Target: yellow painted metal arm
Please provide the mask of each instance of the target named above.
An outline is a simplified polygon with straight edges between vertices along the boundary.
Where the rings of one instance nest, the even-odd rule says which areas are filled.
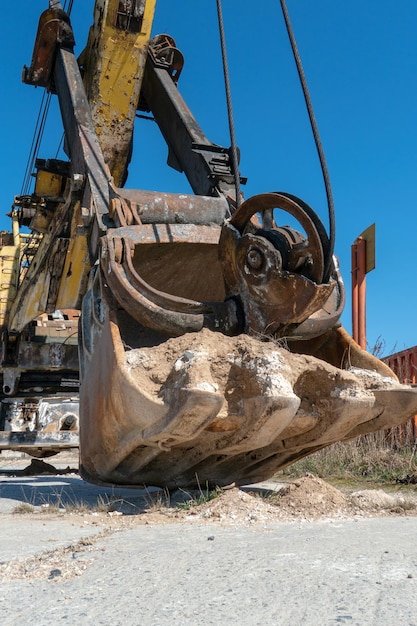
[[[156,0],[96,0],[94,12],[94,23],[90,30],[87,46],[79,59],[84,71],[84,80],[96,130],[104,157],[117,186],[124,186],[130,155],[134,121],[139,98],[148,45],[150,39]]]

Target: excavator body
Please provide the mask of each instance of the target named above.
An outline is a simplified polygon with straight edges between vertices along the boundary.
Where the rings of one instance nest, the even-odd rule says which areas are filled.
[[[399,424],[417,412],[417,390],[401,383],[386,365],[359,347],[340,324],[346,293],[331,242],[318,215],[304,201],[287,192],[267,192],[245,200],[240,192],[230,150],[208,140],[177,89],[184,58],[169,35],[150,36],[156,0],[96,0],[93,23],[85,51],[76,60],[70,18],[56,2],[41,15],[32,61],[24,71],[24,82],[48,88],[58,96],[65,135],[66,161],[37,159],[35,193],[14,199],[13,224],[29,226],[33,235],[27,240],[16,231],[12,247],[1,247],[0,261],[11,267],[6,307],[2,316],[2,414],[0,448],[24,450],[35,456],[45,456],[79,445],[81,475],[91,482],[130,485],[155,485],[169,488],[253,483],[271,477],[276,471],[329,444]],[[168,163],[186,175],[194,194],[174,194],[126,188],[134,121],[138,110],[153,116],[168,146]],[[299,224],[299,229],[276,222],[277,208]]]

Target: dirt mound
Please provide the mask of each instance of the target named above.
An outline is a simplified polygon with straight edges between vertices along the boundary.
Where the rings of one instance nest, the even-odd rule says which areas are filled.
[[[254,496],[239,489],[235,488],[226,491],[216,498],[199,506],[189,512],[197,519],[210,519],[216,521],[240,523],[248,523],[273,521],[275,512],[272,504],[265,499]]]
[[[273,500],[274,504],[287,513],[295,512],[299,515],[314,518],[322,516],[333,516],[347,511],[348,507],[348,501],[345,495],[341,491],[315,476],[309,474],[296,480],[281,488],[277,495]]]
[[[400,494],[393,494],[387,493],[380,489],[373,489],[371,490],[364,490],[355,492],[350,495],[350,501],[354,507],[355,506],[365,511],[369,510],[374,511],[382,510],[395,512],[396,509],[411,510],[416,506],[415,500],[411,496],[406,497]]]
[[[401,494],[389,494],[381,490],[364,490],[350,494],[346,494],[314,475],[307,475],[288,483],[275,492],[256,489],[246,491],[235,488],[224,491],[212,500],[197,503],[196,499],[189,499],[189,509],[175,512],[175,517],[185,521],[203,521],[208,520],[229,525],[245,525],[257,523],[272,523],[276,521],[310,520],[353,517],[367,515],[367,516],[416,513],[417,509],[417,498],[405,497]]]
[[[277,491],[254,490],[246,492],[236,488],[225,491],[219,496],[198,506],[190,508],[187,517],[202,520],[207,519],[230,523],[241,523],[268,522],[297,519],[316,519],[320,517],[330,517],[339,516],[347,513],[349,506],[347,498],[338,490],[319,478],[311,475],[306,476],[289,483]]]

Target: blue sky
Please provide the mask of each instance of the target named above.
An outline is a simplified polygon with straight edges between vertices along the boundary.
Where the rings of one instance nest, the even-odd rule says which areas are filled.
[[[342,320],[347,330],[351,332],[350,293],[351,278],[350,267],[351,243],[367,227],[375,221],[377,234],[376,269],[367,276],[367,341],[371,349],[379,338],[385,342],[385,355],[417,344],[417,329],[412,313],[417,303],[414,274],[417,236],[416,201],[417,187],[417,1],[403,0],[395,5],[387,0],[352,0],[348,2],[287,0],[330,172],[336,211],[336,247],[347,291],[347,304]],[[327,226],[327,209],[322,178],[303,99],[278,0],[223,0],[223,5],[237,142],[241,151],[241,173],[249,179],[244,191],[246,197],[268,191],[286,191],[296,194],[312,206]],[[3,24],[2,97],[0,101],[2,147],[1,160],[3,206],[0,215],[0,228],[9,229],[9,221],[5,216],[21,187],[43,91],[21,84],[22,65],[30,63],[39,14],[47,7],[47,0],[27,0],[19,4],[19,16],[11,2],[2,7]],[[158,0],[153,34],[170,33],[186,58],[179,89],[210,140],[228,146],[229,142],[215,0]],[[140,120],[135,130],[135,151],[128,182],[128,187],[177,192],[190,191],[185,178],[165,165],[167,153],[156,125]],[[72,20],[79,54],[82,50],[92,18],[93,0],[73,0]],[[55,102],[51,110],[39,156],[43,158],[55,157],[62,132]]]

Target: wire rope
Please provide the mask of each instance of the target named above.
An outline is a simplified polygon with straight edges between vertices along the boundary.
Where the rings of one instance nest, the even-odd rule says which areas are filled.
[[[21,195],[25,195],[29,193],[32,179],[32,172],[39,150],[42,139],[50,104],[51,98],[51,94],[45,91],[43,94],[33,135],[30,149],[21,190]]]
[[[217,11],[221,48],[223,67],[223,71],[225,86],[228,117],[231,146],[232,169],[234,178],[236,194],[236,208],[239,207],[241,198],[240,185],[240,178],[238,156],[235,133],[230,82],[227,54],[222,7],[221,0],[216,0],[217,4]]]
[[[32,181],[32,173],[39,151],[43,136],[49,110],[51,99],[51,93],[45,90],[42,97],[34,132],[28,157],[21,190],[21,195],[25,195],[29,194]],[[64,3],[64,10],[70,15],[75,0],[66,0]],[[57,0],[50,0],[50,7],[59,7],[61,3]],[[63,138],[62,136],[57,149],[57,157],[63,142]]]
[[[65,137],[65,133],[62,133],[61,138],[57,147],[56,154],[55,153],[55,158],[57,161],[59,154],[59,153],[61,149],[63,146]]]
[[[296,65],[304,97],[318,155],[322,171],[327,201],[328,206],[329,224],[329,248],[326,252],[326,256],[323,281],[327,282],[330,276],[335,243],[335,216],[334,203],[329,174],[314,112],[300,56],[288,12],[285,0],[280,0],[283,15],[294,58]]]

